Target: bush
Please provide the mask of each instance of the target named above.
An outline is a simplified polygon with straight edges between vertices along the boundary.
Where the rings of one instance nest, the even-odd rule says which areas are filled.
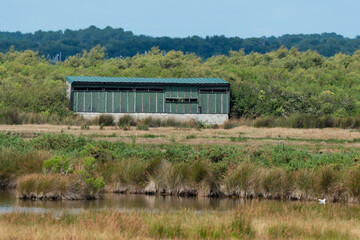
[[[17,184],[17,188],[16,190],[20,198],[33,198],[35,193],[37,198],[43,199],[47,198],[58,199],[67,199],[71,200],[80,199],[84,199],[89,198],[88,190],[86,188],[79,180],[79,177],[75,175],[70,175],[50,174],[46,175],[34,174],[26,175],[19,178]]]
[[[318,168],[314,171],[313,182],[313,188],[315,192],[316,193],[326,195],[333,192],[335,187],[336,187],[337,182],[340,181],[340,175],[338,170],[336,170],[331,166],[323,166]]]
[[[101,125],[106,126],[113,126],[114,124],[114,117],[111,115],[105,114],[103,114],[99,116],[99,120],[98,123],[101,127]]]
[[[145,131],[149,130],[149,125],[148,125],[144,123],[141,123],[137,125],[136,129],[139,130],[145,130]]]
[[[360,166],[357,166],[349,172],[348,177],[346,183],[348,191],[349,192],[351,196],[358,197],[360,196]]]
[[[80,176],[82,180],[86,185],[89,192],[91,196],[95,196],[106,186],[102,177],[96,177],[95,168],[96,170],[96,159],[91,157],[85,157],[83,160],[82,165],[82,169],[78,173]]]
[[[22,120],[20,116],[20,112],[16,109],[5,109],[0,111],[0,123],[7,124],[16,124],[14,125],[22,124]]]
[[[188,136],[187,134],[186,139],[193,139],[197,138],[197,136],[193,134],[189,135]]]
[[[130,126],[135,126],[136,124],[135,120],[132,116],[128,115],[123,115],[125,116],[120,117],[118,121],[118,127],[123,128],[130,128]]]
[[[44,161],[42,167],[44,173],[58,173],[65,174],[72,173],[73,171],[73,166],[69,158],[64,156],[56,156],[52,158]]]
[[[224,183],[227,189],[230,194],[237,194],[241,191],[244,191],[245,194],[251,189],[254,187],[254,184],[256,180],[255,171],[256,173],[256,166],[253,164],[246,162],[244,162],[240,164],[240,165],[233,169],[229,169],[229,170],[227,174],[224,178]]]
[[[231,129],[237,127],[238,125],[235,121],[229,120],[228,120],[224,122],[223,127],[225,129]]]
[[[257,118],[254,122],[254,126],[257,127],[269,127],[267,128],[274,127],[275,125],[275,117],[267,116],[269,117],[263,117]]]

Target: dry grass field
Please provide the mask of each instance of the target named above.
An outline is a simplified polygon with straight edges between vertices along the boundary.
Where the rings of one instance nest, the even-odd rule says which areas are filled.
[[[0,125],[0,132],[9,132],[19,134],[25,138],[32,138],[45,133],[69,133],[77,136],[81,135],[97,140],[118,141],[131,142],[135,136],[136,143],[145,144],[166,144],[175,142],[182,144],[216,144],[220,145],[227,144],[250,145],[279,144],[280,141],[289,145],[303,145],[320,148],[326,150],[360,147],[360,131],[334,128],[318,129],[269,128],[258,128],[242,126],[231,129],[203,129],[177,128],[169,127],[151,128],[148,130],[137,130],[134,126],[129,130],[124,130],[117,127],[105,127],[101,130],[99,126],[92,126],[86,131],[79,126],[49,125]]]
[[[158,211],[131,211],[127,212],[111,211],[86,211],[78,213],[64,213],[58,214],[49,212],[44,214],[36,213],[24,213],[14,212],[0,215],[0,239],[141,239],[360,239],[359,206],[340,205],[338,204],[326,205],[299,203],[286,203],[271,201],[251,201],[236,210],[226,211],[195,211],[183,210],[174,212]]]

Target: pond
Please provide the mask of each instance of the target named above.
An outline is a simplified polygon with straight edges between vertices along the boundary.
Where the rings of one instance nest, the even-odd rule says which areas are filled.
[[[224,211],[234,209],[247,202],[243,199],[215,198],[209,198],[203,197],[199,198],[195,197],[186,197],[164,196],[155,195],[133,194],[105,194],[102,199],[92,200],[78,200],[74,201],[64,200],[50,201],[52,200],[40,201],[23,200],[16,198],[16,191],[0,191],[0,213],[8,212],[16,210],[26,211],[65,210],[74,210],[72,211],[87,210],[114,209],[123,210],[180,210],[184,209],[193,210],[213,210]]]
[[[0,191],[0,213],[19,211],[41,212],[48,211],[62,211],[64,210],[76,212],[84,210],[99,210],[112,209],[122,211],[134,210],[145,211],[170,211],[183,210],[185,209],[193,211],[209,210],[218,211],[226,211],[236,209],[249,204],[258,204],[265,205],[272,204],[279,205],[277,204],[312,205],[319,205],[317,202],[299,201],[259,200],[249,200],[241,199],[219,198],[195,197],[160,196],[158,195],[131,194],[104,194],[103,198],[95,200],[77,200],[73,201],[67,200],[59,200],[53,201],[49,200],[41,201],[22,200],[17,198],[15,191]],[[326,203],[326,205],[334,205],[343,208],[360,205],[356,204],[331,203]]]

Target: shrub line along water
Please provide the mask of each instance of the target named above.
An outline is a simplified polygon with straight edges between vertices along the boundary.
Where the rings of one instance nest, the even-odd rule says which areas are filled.
[[[30,140],[25,140],[19,136],[9,134],[0,134],[0,180],[3,187],[17,185],[19,196],[35,198],[52,197],[70,199],[91,198],[98,197],[103,191],[118,192],[160,194],[192,196],[224,196],[256,198],[303,199],[315,199],[325,197],[331,201],[345,201],[358,202],[360,195],[359,151],[345,151],[333,153],[321,153],[311,152],[284,145],[251,147],[247,146],[180,145],[175,143],[159,145],[151,145],[119,142],[95,141],[90,138],[65,134],[44,134]],[[63,180],[54,182],[54,175]]]

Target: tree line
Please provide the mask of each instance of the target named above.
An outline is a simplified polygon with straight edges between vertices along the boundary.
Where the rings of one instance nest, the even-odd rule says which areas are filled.
[[[184,53],[180,51],[171,51],[165,52],[157,48],[153,48],[146,54],[138,54],[132,57],[120,58],[106,58],[107,49],[99,45],[88,51],[84,51],[56,64],[51,63],[38,53],[31,50],[17,51],[12,47],[6,54],[0,53],[0,112],[15,108],[20,111],[65,117],[71,115],[65,93],[65,76],[70,75],[121,77],[217,77],[222,78],[231,84],[231,116],[235,117],[252,118],[267,116],[286,117],[299,113],[311,116],[322,116],[347,117],[360,115],[360,49],[352,55],[339,53],[331,57],[325,57],[314,51],[301,52],[295,48],[288,49],[283,47],[265,54],[255,53],[246,54],[244,50],[231,51],[225,55],[219,55],[204,59],[192,53]]]
[[[121,28],[115,28],[108,27],[101,29],[91,25],[89,28],[77,30],[53,31],[37,31],[33,33],[9,32],[0,32],[0,52],[6,53],[12,45],[18,50],[23,51],[29,49],[35,51],[49,59],[61,61],[80,52],[84,49],[88,51],[95,46],[99,44],[107,48],[107,58],[122,57],[131,57],[137,54],[142,54],[150,50],[153,46],[157,46],[166,52],[173,50],[188,53],[193,53],[205,59],[218,55],[225,55],[232,51],[237,51],[243,48],[246,55],[255,52],[263,54],[274,51],[283,46],[289,49],[295,47],[300,51],[315,50],[322,55],[328,57],[333,56],[338,53],[353,54],[356,50],[360,48],[360,36],[350,39],[334,33],[312,34],[289,34],[278,37],[243,38],[235,37],[215,36],[211,36],[204,37],[194,36],[182,38],[158,37],[153,37],[142,35],[135,35],[130,31],[126,31]]]

